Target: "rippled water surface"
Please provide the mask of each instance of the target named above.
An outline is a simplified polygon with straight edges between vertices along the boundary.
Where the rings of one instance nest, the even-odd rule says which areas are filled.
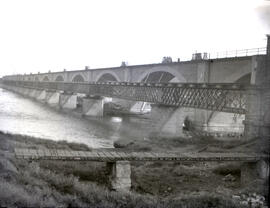
[[[0,130],[6,132],[26,135],[55,140],[64,140],[84,143],[93,148],[112,147],[114,141],[120,138],[144,136],[138,127],[138,120],[136,126],[133,129],[130,119],[126,120],[124,118],[112,117],[90,119],[86,119],[71,113],[65,113],[57,109],[38,102],[6,90],[0,88]],[[132,132],[128,130],[127,128],[132,128]]]

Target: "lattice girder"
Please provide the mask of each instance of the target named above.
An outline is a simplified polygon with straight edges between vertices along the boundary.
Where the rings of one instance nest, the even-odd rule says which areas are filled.
[[[241,114],[245,114],[247,109],[246,103],[248,91],[246,85],[230,83],[207,84],[199,83],[129,83],[117,82],[95,83],[50,82],[15,81],[10,81],[4,80],[5,84],[42,89],[66,91],[76,93],[83,93],[89,95],[96,95],[108,97],[112,97],[130,100],[147,102],[170,106],[181,107],[187,107],[203,109],[215,111],[227,112]]]

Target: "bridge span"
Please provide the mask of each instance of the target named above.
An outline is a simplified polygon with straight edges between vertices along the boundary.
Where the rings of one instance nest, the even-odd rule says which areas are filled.
[[[181,130],[181,124],[188,115],[194,119],[198,109],[205,110],[209,110],[213,112],[222,112],[237,115],[249,116],[254,113],[254,108],[250,105],[254,102],[254,98],[261,100],[260,93],[265,90],[263,87],[243,84],[227,83],[205,84],[207,83],[130,83],[116,82],[84,83],[78,82],[74,83],[70,82],[46,82],[24,81],[4,80],[3,83],[6,88],[52,104],[58,105],[62,108],[76,109],[77,105],[77,93],[88,95],[83,100],[82,106],[84,115],[93,116],[103,116],[104,97],[120,98],[125,100],[140,101],[152,103],[152,110],[151,114],[153,120],[158,120],[164,128],[169,122],[175,122],[171,126],[167,127],[167,131]],[[193,109],[186,112],[182,109]],[[165,117],[165,122],[159,120]],[[160,124],[155,128],[160,130]],[[260,132],[250,132],[254,135]]]
[[[75,71],[66,71],[51,73],[20,75],[12,75],[3,77],[4,87],[51,104],[59,104],[61,108],[76,108],[78,93],[86,95],[82,103],[84,115],[95,116],[103,116],[104,97],[113,98],[112,102],[117,102],[129,109],[133,108],[138,102],[151,103],[151,114],[152,118],[162,124],[157,125],[157,129],[167,133],[171,133],[178,136],[182,134],[181,127],[186,117],[193,122],[194,128],[209,132],[227,132],[231,131],[240,134],[255,136],[262,135],[270,137],[270,36],[268,35],[267,51],[266,55],[204,60],[196,60],[181,62],[142,65]]]
[[[78,83],[66,82],[44,82],[22,81],[16,81],[8,80],[3,83],[12,86],[23,87],[39,91],[46,90],[61,91],[66,94],[80,93],[94,96],[94,95],[117,98],[136,101],[140,101],[169,106],[180,107],[186,107],[204,109],[225,112],[242,114],[246,114],[246,101],[249,89],[253,89],[255,88],[249,85],[229,83],[218,83],[214,84],[198,83],[136,83],[114,82],[83,83],[77,82]]]

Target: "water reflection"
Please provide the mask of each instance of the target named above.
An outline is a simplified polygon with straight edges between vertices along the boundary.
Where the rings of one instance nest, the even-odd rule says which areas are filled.
[[[63,112],[57,109],[48,107],[47,105],[40,103],[0,88],[0,129],[1,131],[32,136],[42,138],[56,140],[66,140],[72,142],[79,142],[84,143],[93,148],[106,148],[113,147],[113,142],[116,140],[127,137],[132,138],[141,137],[143,132],[145,133],[148,131],[142,131],[138,126],[140,122],[130,122],[129,118],[118,117],[92,118],[82,118],[73,114]]]
[[[111,117],[111,121],[115,123],[121,123],[123,119],[120,117]]]

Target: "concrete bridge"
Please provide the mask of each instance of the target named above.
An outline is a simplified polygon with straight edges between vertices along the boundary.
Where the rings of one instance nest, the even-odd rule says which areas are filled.
[[[270,75],[269,71],[270,65],[270,39],[268,35],[267,55],[263,55],[205,60],[195,60],[183,62],[130,66],[74,71],[66,71],[51,73],[4,76],[3,82],[10,85],[7,88],[51,104],[58,104],[63,108],[75,108],[77,101],[77,93],[82,93],[89,96],[83,100],[83,114],[91,116],[103,116],[103,103],[108,101],[103,97],[113,97],[112,101],[131,110],[135,108],[139,101],[154,103],[151,110],[151,120],[159,120],[161,124],[157,125],[159,131],[181,137],[184,120],[188,118],[192,121],[195,128],[203,131],[224,133],[229,132],[243,134],[255,136],[262,135],[269,136],[270,118],[269,108],[270,104]],[[233,86],[246,86],[239,88],[233,90]],[[231,88],[224,88],[226,82]],[[103,96],[97,99],[95,95]],[[187,83],[186,87],[182,86]]]

